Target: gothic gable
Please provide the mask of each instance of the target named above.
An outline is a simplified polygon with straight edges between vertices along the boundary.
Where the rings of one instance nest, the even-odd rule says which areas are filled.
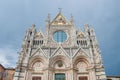
[[[91,57],[87,54],[86,53],[82,48],[79,48],[73,56],[73,58],[74,58],[79,56],[88,58]]]
[[[36,51],[32,53],[31,57],[38,56],[46,57],[47,59],[47,56],[44,51],[40,48],[39,48],[37,49],[36,50]]]
[[[85,34],[81,31],[77,31],[77,38],[84,38],[85,36]]]
[[[59,55],[61,56],[65,56],[70,57],[64,49],[60,46],[60,48],[59,46],[51,56],[51,58]]]
[[[53,20],[51,23],[51,25],[70,25],[70,22],[68,21],[67,20],[60,12]]]
[[[37,31],[35,38],[44,38],[44,36],[40,30],[38,33]]]

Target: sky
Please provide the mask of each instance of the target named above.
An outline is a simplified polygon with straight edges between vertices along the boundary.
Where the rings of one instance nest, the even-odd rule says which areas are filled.
[[[120,75],[120,27],[120,0],[0,0],[0,48],[0,63],[4,65],[6,67],[15,67],[18,59],[18,54],[21,48],[21,46],[25,33],[26,30],[34,24],[36,25],[37,30],[41,30],[43,33],[45,30],[45,21],[48,14],[50,14],[51,18],[51,20],[56,16],[59,10],[58,8],[62,8],[62,12],[64,16],[68,19],[70,19],[71,14],[74,16],[75,24],[77,28],[83,29],[84,24],[88,24],[95,29],[95,31],[99,45],[102,55],[102,57],[105,69],[107,75]]]

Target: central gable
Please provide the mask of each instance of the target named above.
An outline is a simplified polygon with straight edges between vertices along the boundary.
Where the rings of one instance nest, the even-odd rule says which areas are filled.
[[[62,46],[59,46],[54,52],[51,56],[51,58],[55,57],[56,56],[65,56],[70,58],[70,57],[63,48]]]
[[[51,25],[70,25],[70,23],[60,12],[53,20],[51,23]]]

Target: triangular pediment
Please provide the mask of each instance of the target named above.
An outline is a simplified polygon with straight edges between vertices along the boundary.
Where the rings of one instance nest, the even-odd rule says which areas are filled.
[[[70,57],[67,53],[62,47],[58,47],[51,56],[51,57],[60,56],[65,56]]]
[[[90,56],[81,48],[79,48],[73,56],[73,58],[80,56],[83,57],[81,56],[89,58]]]
[[[85,35],[82,31],[78,31],[77,34],[77,38],[84,38],[85,36]]]
[[[43,50],[39,47],[39,48],[34,51],[31,56],[31,57],[38,56],[46,57],[47,59],[47,56]]]
[[[53,20],[51,23],[51,25],[70,25],[70,22],[61,14],[63,13],[59,13]]]
[[[44,38],[44,36],[40,30],[39,32],[37,32],[35,37],[38,38]]]

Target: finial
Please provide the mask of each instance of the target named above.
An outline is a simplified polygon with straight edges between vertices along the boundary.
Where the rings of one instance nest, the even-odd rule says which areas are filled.
[[[89,24],[86,23],[84,26],[89,28]]]
[[[35,27],[37,25],[33,24],[32,27]]]
[[[62,9],[63,8],[57,8],[59,9],[59,13],[61,13]]]
[[[73,17],[72,13],[71,12],[71,17]]]
[[[84,26],[84,30],[87,31],[90,29],[89,24],[85,24]]]
[[[48,13],[48,18],[50,18],[50,13]]]
[[[71,20],[74,20],[72,13],[71,15]]]

